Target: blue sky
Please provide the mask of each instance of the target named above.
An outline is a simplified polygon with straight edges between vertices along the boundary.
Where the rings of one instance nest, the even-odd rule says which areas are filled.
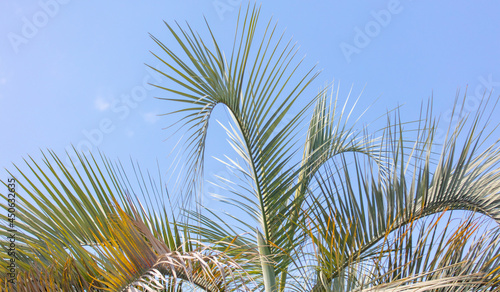
[[[6,175],[2,168],[11,168],[12,163],[19,163],[28,155],[39,157],[39,149],[52,149],[61,154],[71,145],[99,149],[110,157],[128,161],[130,156],[146,168],[155,169],[157,160],[166,171],[173,141],[164,141],[169,133],[161,129],[176,120],[156,115],[169,112],[169,104],[152,98],[167,94],[148,86],[148,82],[168,85],[165,80],[148,71],[144,63],[156,66],[157,62],[149,51],[160,51],[147,34],[149,33],[168,43],[170,39],[163,22],[186,21],[203,36],[206,32],[203,16],[207,19],[216,35],[223,41],[228,41],[233,37],[239,5],[248,2],[236,0],[137,1],[3,0],[0,4],[0,128],[2,135],[0,163],[2,180]],[[262,1],[261,23],[265,24],[271,16],[278,21],[278,28],[294,39],[300,47],[299,56],[306,55],[305,65],[316,65],[323,70],[312,87],[315,91],[326,82],[341,82],[341,94],[346,95],[352,85],[355,97],[363,91],[360,101],[361,109],[379,99],[365,119],[369,121],[403,103],[403,117],[416,118],[421,102],[434,96],[434,113],[448,119],[458,89],[463,93],[467,87],[470,94],[466,101],[466,112],[476,112],[485,90],[498,97],[500,90],[500,2],[479,1],[385,1]],[[226,149],[215,122],[208,155],[222,157],[219,149]],[[217,174],[224,176],[226,172],[211,158],[207,158],[207,178]]]

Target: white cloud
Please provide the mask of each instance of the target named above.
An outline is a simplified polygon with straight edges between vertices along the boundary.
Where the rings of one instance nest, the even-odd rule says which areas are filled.
[[[157,122],[159,118],[157,114],[158,113],[153,112],[150,112],[143,114],[143,119],[147,122],[153,124]]]
[[[111,105],[110,103],[101,97],[97,97],[94,102],[95,107],[100,111],[104,111],[108,109]]]

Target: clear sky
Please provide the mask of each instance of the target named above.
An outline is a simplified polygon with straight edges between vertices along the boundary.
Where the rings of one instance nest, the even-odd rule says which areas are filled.
[[[126,160],[131,157],[147,168],[155,168],[157,159],[164,170],[168,168],[167,157],[173,144],[164,141],[169,135],[162,128],[174,121],[156,115],[169,112],[169,104],[152,97],[167,95],[144,84],[150,82],[168,85],[146,69],[145,63],[156,66],[157,62],[149,51],[160,52],[147,33],[167,42],[169,38],[163,22],[186,21],[203,36],[207,36],[203,16],[222,41],[233,37],[239,5],[246,1],[230,0],[140,1],[16,0],[1,0],[0,5],[0,130],[2,134],[0,162],[2,179],[6,176],[4,170],[28,155],[39,156],[39,149],[52,149],[61,154],[72,144],[81,148],[100,149],[111,158]],[[364,89],[360,102],[362,108],[379,99],[365,119],[370,120],[401,104],[404,116],[415,118],[421,102],[434,96],[434,113],[448,119],[457,90],[464,92],[467,86],[470,94],[466,104],[466,112],[475,112],[485,90],[496,96],[500,95],[500,2],[486,1],[420,1],[416,0],[352,1],[280,1],[262,1],[261,21],[264,25],[271,16],[278,21],[280,30],[286,29],[286,37],[293,37],[300,47],[299,55],[306,55],[305,65],[317,65],[323,71],[312,87],[315,91],[326,82],[341,82],[341,94],[346,94],[352,85],[356,96]],[[218,126],[213,122],[214,133],[210,138],[209,156],[222,157],[223,139],[216,139]],[[221,167],[215,165],[213,158],[207,158],[207,179],[216,174],[225,175]]]

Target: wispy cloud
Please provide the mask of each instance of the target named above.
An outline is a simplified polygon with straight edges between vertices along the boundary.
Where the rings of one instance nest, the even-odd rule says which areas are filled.
[[[143,113],[143,119],[147,122],[153,124],[157,122],[159,118],[157,114],[158,113],[153,112]]]
[[[100,111],[104,111],[108,109],[111,105],[110,103],[101,97],[97,97],[94,102],[95,107]]]

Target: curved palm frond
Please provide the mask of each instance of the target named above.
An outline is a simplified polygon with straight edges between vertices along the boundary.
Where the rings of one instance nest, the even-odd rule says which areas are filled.
[[[318,268],[323,274],[323,283],[330,283],[336,279],[341,279],[345,269],[378,253],[376,250],[387,237],[388,233],[400,231],[421,218],[447,210],[468,210],[484,214],[499,223],[498,218],[500,194],[500,149],[497,141],[485,150],[479,151],[484,140],[480,135],[488,136],[485,128],[480,128],[481,112],[472,121],[472,125],[465,138],[460,135],[464,128],[465,121],[459,123],[438,157],[439,160],[433,171],[433,160],[436,154],[432,152],[433,128],[423,127],[417,133],[418,139],[408,155],[400,126],[386,135],[386,153],[391,153],[388,176],[380,175],[370,162],[364,164],[358,155],[354,154],[351,160],[342,154],[340,162],[330,161],[325,163],[315,177],[316,188],[312,190],[312,201],[305,212],[313,226],[302,225],[314,240],[319,264]],[[409,238],[403,247],[410,251],[415,242]],[[405,259],[397,264],[409,263],[410,259]],[[317,285],[313,290],[322,290],[321,285]],[[499,260],[490,259],[497,265]],[[458,143],[463,143],[463,147],[459,148]],[[488,268],[495,270],[495,265]],[[427,279],[428,275],[419,279]],[[414,230],[407,233],[414,234]]]
[[[185,232],[185,239],[181,238],[178,224],[169,220],[165,210],[145,209],[138,199],[138,195],[128,180],[126,173],[119,165],[114,165],[101,155],[101,163],[94,156],[78,155],[78,161],[72,161],[72,168],[68,169],[52,151],[49,156],[43,154],[45,169],[33,160],[27,161],[28,172],[17,168],[19,175],[12,176],[17,180],[16,237],[17,291],[34,291],[38,289],[53,291],[114,291],[140,289],[148,289],[156,284],[175,285],[181,280],[209,291],[234,290],[251,282],[244,270],[231,258],[204,245],[190,242],[189,233]],[[142,195],[149,194],[148,200],[162,199],[154,196],[153,185],[148,187],[142,176],[138,176]],[[9,259],[7,243],[2,243],[2,259]],[[1,286],[9,287],[7,275],[2,271]],[[0,204],[2,209],[7,210],[9,205]],[[1,235],[6,236],[8,230],[1,230]],[[132,202],[132,195],[136,197],[137,203]],[[7,219],[4,214],[1,219]]]
[[[302,98],[317,75],[312,68],[304,71],[296,57],[296,46],[277,33],[277,25],[269,21],[263,28],[259,26],[260,7],[249,5],[245,13],[240,12],[232,50],[227,58],[208,25],[209,38],[203,38],[188,25],[184,28],[165,23],[171,36],[184,55],[176,54],[173,48],[152,37],[166,57],[153,53],[166,67],[166,71],[153,68],[172,82],[167,87],[154,85],[173,96],[161,98],[178,107],[167,114],[180,115],[180,129],[186,130],[185,151],[187,158],[184,183],[188,202],[200,189],[209,124],[215,107],[220,103],[230,116],[228,125],[223,125],[230,144],[243,163],[229,156],[220,161],[234,171],[236,180],[227,180],[229,197],[218,197],[242,212],[221,214],[206,208],[186,208],[178,211],[189,219],[178,223],[165,203],[166,194],[162,182],[133,165],[136,182],[132,182],[123,165],[111,163],[106,157],[78,154],[68,168],[54,152],[43,153],[43,164],[31,158],[13,176],[18,184],[16,230],[17,291],[179,291],[183,289],[213,291],[485,291],[500,290],[500,139],[487,146],[493,135],[483,125],[483,110],[490,106],[487,101],[467,126],[466,119],[450,130],[440,153],[434,152],[436,123],[429,110],[415,123],[403,123],[398,115],[379,132],[368,134],[368,127],[357,130],[346,103],[339,107],[339,89],[328,96],[326,87],[307,101]],[[4,269],[0,274],[0,291],[12,289]],[[469,216],[458,223],[450,216],[458,210],[468,212]],[[7,195],[0,194],[3,199],[1,219],[7,220]],[[10,257],[7,243],[2,242],[0,252],[3,260]],[[487,233],[482,220],[485,216],[495,224]],[[311,110],[312,114],[308,126],[301,130],[301,123]],[[9,230],[0,230],[0,236],[9,236]]]
[[[228,61],[208,26],[214,49],[208,49],[207,42],[189,27],[185,30],[179,26],[175,29],[166,23],[170,32],[180,46],[189,63],[184,61],[167,46],[153,37],[155,41],[168,56],[169,60],[153,54],[169,68],[168,73],[152,68],[173,81],[173,85],[166,87],[155,85],[177,96],[160,99],[174,101],[181,108],[170,113],[182,114],[183,127],[187,128],[189,134],[186,142],[189,160],[188,185],[192,187],[197,177],[201,177],[207,132],[211,114],[216,105],[223,104],[230,114],[233,123],[225,127],[232,147],[245,163],[247,167],[227,157],[226,165],[234,169],[238,182],[238,189],[230,192],[236,197],[224,200],[245,212],[259,223],[264,238],[280,266],[276,268],[275,273],[283,272],[280,289],[284,288],[286,277],[286,267],[290,261],[287,256],[279,256],[290,252],[299,242],[294,234],[296,228],[293,222],[297,217],[306,188],[302,187],[321,162],[318,161],[346,151],[358,151],[369,154],[373,152],[372,142],[359,139],[351,128],[346,127],[348,116],[343,127],[334,125],[337,117],[326,106],[326,98],[322,92],[308,101],[300,103],[301,109],[287,122],[284,116],[292,113],[292,108],[309,84],[317,76],[309,71],[304,74],[300,73],[299,65],[294,65],[295,47],[290,42],[283,44],[283,35],[276,37],[276,27],[269,22],[263,30],[262,40],[257,40],[259,8],[249,6],[245,15],[239,14],[243,19],[241,27],[236,33],[232,51]],[[298,127],[307,111],[320,98],[312,120],[303,162],[293,161],[294,155],[300,150],[296,139],[300,134]],[[233,234],[221,235],[218,228],[209,239],[237,235]],[[337,120],[343,119],[343,112]],[[210,227],[204,233],[210,233]],[[293,80],[296,84],[290,85]]]

